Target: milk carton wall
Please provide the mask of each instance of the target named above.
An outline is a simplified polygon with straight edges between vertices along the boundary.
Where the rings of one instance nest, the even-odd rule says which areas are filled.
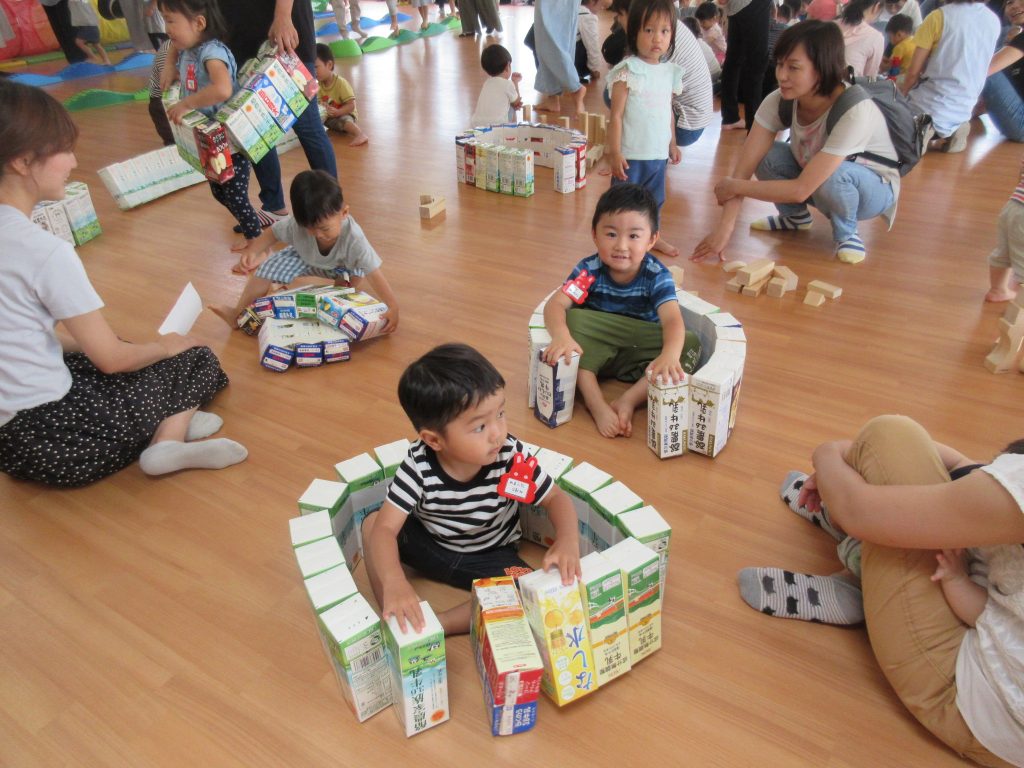
[[[581,574],[580,589],[583,606],[586,616],[588,634],[594,656],[595,674],[599,686],[604,686],[613,679],[630,670],[629,637],[626,609],[626,596],[621,570],[600,553],[594,552],[580,559]]]
[[[362,596],[357,594],[320,615],[320,621],[326,644],[344,697],[361,723],[392,703],[391,679],[380,619]]]
[[[564,586],[559,570],[548,571],[538,570],[519,578],[519,586],[525,610],[544,663],[544,674],[541,681],[542,690],[560,706],[579,699],[597,689],[594,660],[586,627],[585,617],[578,583]]]
[[[664,601],[671,536],[671,527],[657,511],[653,506],[646,506],[639,509],[626,512],[619,516],[619,525],[625,535],[636,539],[657,554],[659,558],[660,584],[661,597]]]
[[[428,603],[423,600],[420,604],[425,624],[421,632],[415,632],[409,623],[403,633],[394,615],[390,617],[384,627],[392,678],[392,690],[396,715],[408,738],[449,719],[445,646],[443,629]]]
[[[658,555],[633,538],[627,538],[605,551],[604,555],[622,571],[627,597],[627,618],[629,629],[630,659],[634,665],[661,647],[661,614],[660,567]]]
[[[689,431],[689,403],[690,399],[689,378],[684,374],[680,383],[658,381],[650,383],[648,387],[648,447],[660,458],[667,458],[681,455],[687,451]]]
[[[555,364],[547,364],[543,359],[544,349],[538,353],[535,401],[534,411],[537,418],[549,427],[554,428],[569,421],[572,417],[579,363],[579,354],[573,352],[568,363],[560,357]]]

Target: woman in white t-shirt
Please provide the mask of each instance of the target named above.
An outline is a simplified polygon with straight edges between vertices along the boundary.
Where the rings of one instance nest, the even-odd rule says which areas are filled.
[[[219,430],[221,418],[197,410],[228,382],[213,353],[190,338],[170,333],[153,342],[138,344],[122,341],[100,313],[103,302],[91,285],[73,246],[31,222],[33,207],[43,200],[61,200],[70,171],[77,165],[73,150],[78,131],[66,110],[43,90],[0,80],[0,306],[0,348],[0,470],[14,477],[60,487],[82,486],[112,474],[138,459],[144,472],[155,475],[188,468],[223,468],[246,458],[246,448],[228,439],[199,440]],[[65,333],[57,334],[58,322]]]
[[[720,180],[714,191],[723,210],[717,228],[699,243],[690,259],[722,258],[745,197],[775,203],[779,214],[751,222],[751,229],[769,231],[808,230],[813,224],[808,202],[831,220],[835,253],[840,260],[852,264],[863,260],[867,253],[858,232],[858,222],[884,215],[891,226],[898,197],[900,179],[896,155],[883,114],[869,97],[851,105],[828,133],[829,112],[844,93],[844,40],[837,24],[809,19],[783,31],[776,42],[776,74],[780,89],[764,97],[731,176]],[[790,143],[777,141],[780,132],[790,128]]]
[[[1024,766],[1024,545],[1024,440],[1013,443],[989,465],[977,465],[950,447],[934,442],[920,425],[904,416],[880,416],[866,424],[854,441],[825,442],[813,452],[814,475],[791,472],[782,485],[782,497],[792,510],[834,536],[845,570],[832,576],[812,576],[777,568],[747,568],[739,573],[740,594],[750,606],[770,615],[836,624],[865,623],[876,660],[901,701],[928,730],[961,755],[985,766]]]

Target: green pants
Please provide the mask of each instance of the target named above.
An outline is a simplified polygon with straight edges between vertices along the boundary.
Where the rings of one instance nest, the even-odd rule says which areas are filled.
[[[612,313],[573,307],[565,316],[570,334],[583,350],[579,368],[592,372],[599,378],[612,378],[632,384],[644,377],[647,366],[662,353],[663,331],[660,322],[651,322]],[[686,374],[693,373],[699,365],[701,354],[701,344],[696,334],[687,330],[680,362]]]

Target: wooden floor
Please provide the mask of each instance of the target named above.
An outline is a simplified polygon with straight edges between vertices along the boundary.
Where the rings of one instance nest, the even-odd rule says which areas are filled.
[[[875,665],[865,632],[767,618],[741,603],[734,581],[741,566],[775,564],[818,573],[837,567],[830,538],[790,513],[776,495],[780,479],[825,439],[848,437],[871,415],[899,411],[923,421],[936,437],[984,460],[1024,432],[1024,375],[993,376],[982,367],[1002,308],[982,303],[997,214],[1016,181],[1021,151],[977,122],[966,153],[930,156],[905,180],[898,221],[888,234],[877,220],[862,228],[870,257],[857,267],[830,258],[830,228],[819,216],[812,232],[787,235],[748,234],[744,224],[772,207],[749,202],[729,254],[736,259],[772,254],[806,280],[824,279],[844,287],[843,298],[814,310],[795,297],[751,299],[724,292],[722,270],[681,260],[688,288],[736,315],[747,328],[749,354],[736,428],[725,451],[714,461],[696,454],[660,463],[639,439],[601,439],[585,413],[551,432],[526,409],[526,323],[532,309],[592,247],[588,222],[607,177],[593,176],[585,190],[563,197],[550,190],[550,171],[539,170],[535,197],[518,200],[456,184],[452,137],[469,119],[483,75],[477,63],[481,42],[448,34],[339,64],[356,91],[370,146],[354,149],[334,137],[345,196],[383,261],[402,308],[401,330],[394,337],[357,346],[348,364],[278,375],[258,368],[256,343],[205,313],[194,333],[218,353],[232,382],[212,406],[227,422],[223,433],[249,447],[249,461],[231,469],[148,479],[134,466],[88,489],[61,492],[0,478],[0,764],[7,766],[106,766],[521,765],[868,766],[952,766],[960,761],[906,714]],[[394,396],[402,367],[434,345],[452,339],[476,345],[508,378],[510,428],[519,436],[605,468],[658,508],[674,527],[662,650],[606,689],[561,711],[544,699],[536,728],[527,735],[494,740],[484,723],[480,686],[465,637],[448,641],[452,721],[407,743],[390,711],[360,725],[345,706],[318,639],[286,534],[296,499],[313,477],[331,478],[333,463],[412,432]],[[191,280],[207,301],[235,300],[243,282],[230,274],[231,219],[200,186],[129,212],[119,212],[95,174],[98,168],[158,146],[143,102],[80,113],[79,178],[90,185],[104,232],[79,251],[115,329],[125,338],[149,339],[185,282]],[[743,137],[733,132],[720,138],[716,122],[669,173],[664,233],[688,254],[716,216],[713,181],[730,167]],[[531,85],[533,61],[520,42],[531,22],[531,8],[502,6],[506,45]],[[422,224],[415,210],[421,191],[447,197],[446,219]],[[141,71],[54,89],[61,98],[84,87],[139,88]],[[464,596],[448,588],[417,581],[422,596],[444,609]],[[298,150],[281,158],[286,180],[307,166]],[[369,16],[384,15],[383,3],[370,3]]]

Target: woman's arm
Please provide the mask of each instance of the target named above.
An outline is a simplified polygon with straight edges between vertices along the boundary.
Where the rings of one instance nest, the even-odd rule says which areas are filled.
[[[198,345],[194,339],[174,333],[161,336],[158,341],[142,344],[135,344],[121,340],[113,331],[99,309],[88,313],[63,320],[63,325],[78,347],[101,372],[109,374],[138,370],[159,361],[173,356]]]
[[[975,472],[955,482],[924,485],[870,485],[845,461],[844,448],[849,443],[825,443],[816,449],[813,456],[817,487],[834,523],[856,538],[885,546],[922,549],[945,549],[1017,543],[1024,542],[1024,513],[1001,484],[987,472]]]
[[[993,57],[990,63],[988,71],[989,76],[1010,66],[1020,60],[1024,55],[1024,51],[1018,48],[1007,45],[1000,49]]]
[[[909,68],[905,74],[901,88],[902,93],[905,95],[917,84],[924,70],[931,52],[930,49],[918,47],[914,51]]]
[[[767,202],[784,203],[804,202],[837,170],[845,158],[841,156],[819,151],[811,160],[796,179],[764,181],[728,177],[719,182],[715,189],[720,204],[736,197],[749,197]]]

